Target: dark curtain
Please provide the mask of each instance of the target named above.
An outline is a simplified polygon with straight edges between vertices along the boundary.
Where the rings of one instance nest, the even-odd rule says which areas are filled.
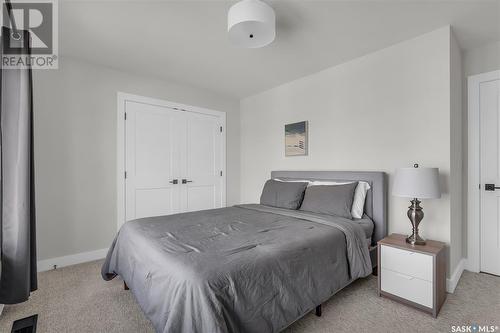
[[[12,304],[27,301],[31,291],[37,289],[36,248],[35,223],[33,131],[32,90],[32,76],[31,69],[3,68],[2,64],[1,74],[0,107],[0,237],[1,264],[0,273],[0,304]],[[4,55],[4,47],[10,40],[12,30],[2,26],[1,54]],[[30,37],[28,31],[20,31],[26,41]],[[25,46],[23,54],[29,54],[29,46]]]

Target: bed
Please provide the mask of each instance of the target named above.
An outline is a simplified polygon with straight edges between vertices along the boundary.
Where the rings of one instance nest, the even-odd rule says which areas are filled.
[[[139,219],[125,223],[112,243],[102,269],[103,279],[109,280],[119,275],[131,290],[145,314],[152,322],[157,332],[279,332],[309,312],[315,309],[337,292],[355,280],[369,275],[376,264],[375,243],[386,235],[386,176],[381,172],[297,171],[273,171],[270,177],[303,180],[365,181],[372,187],[366,194],[363,218],[356,221],[336,216],[255,204],[241,205],[218,209]],[[367,227],[371,226],[371,244],[367,244]]]

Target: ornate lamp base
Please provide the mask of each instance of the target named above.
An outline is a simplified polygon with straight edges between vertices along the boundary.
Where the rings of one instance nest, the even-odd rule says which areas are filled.
[[[412,234],[406,238],[406,242],[412,245],[425,245],[426,243],[424,239],[419,236],[418,231],[418,227],[420,223],[424,216],[423,210],[419,203],[421,203],[416,197],[411,201],[411,205],[408,210],[407,215],[411,222],[412,226]]]
[[[425,240],[418,235],[415,236],[414,233],[406,238],[406,242],[412,245],[424,245],[426,244]]]

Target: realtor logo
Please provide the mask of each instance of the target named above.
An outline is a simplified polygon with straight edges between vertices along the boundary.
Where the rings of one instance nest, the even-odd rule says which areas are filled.
[[[57,4],[56,0],[33,0],[29,1],[12,1],[10,6],[4,2],[1,8],[3,53],[2,51],[2,69],[17,68],[26,68],[30,66],[34,69],[56,69],[58,65],[58,20]]]

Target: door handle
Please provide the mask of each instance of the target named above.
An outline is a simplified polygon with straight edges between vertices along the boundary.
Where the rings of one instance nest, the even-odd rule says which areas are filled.
[[[500,189],[500,187],[496,186],[494,185],[496,184],[485,184],[485,191],[495,191],[496,189]]]
[[[182,184],[192,183],[194,181],[183,179],[182,180]]]
[[[169,183],[174,184],[178,184],[178,179],[174,179],[170,181],[169,182]]]

